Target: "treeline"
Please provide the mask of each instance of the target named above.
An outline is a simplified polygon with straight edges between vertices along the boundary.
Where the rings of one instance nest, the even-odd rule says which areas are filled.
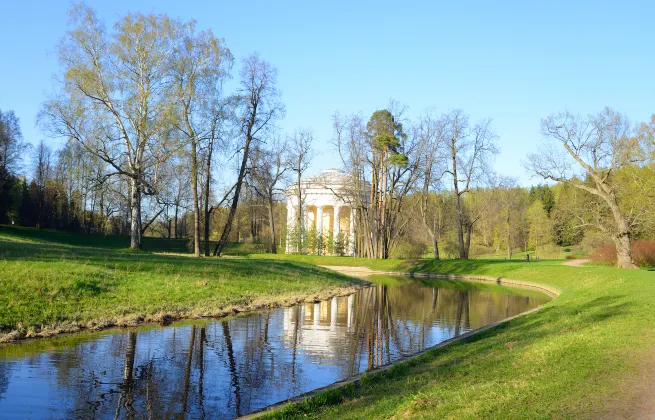
[[[174,20],[165,15],[128,14],[108,29],[87,6],[77,4],[70,10],[71,26],[57,48],[61,69],[59,91],[44,102],[38,121],[46,132],[67,142],[54,153],[42,142],[35,148],[30,169],[23,172],[19,159],[27,152],[16,117],[10,112],[2,114],[2,143],[0,147],[0,222],[94,233],[130,234],[132,248],[139,248],[144,234],[189,238],[193,254],[221,255],[227,243],[246,237],[273,252],[286,240],[286,210],[281,193],[288,185],[296,196],[296,226],[303,217],[304,192],[300,186],[313,157],[311,130],[299,129],[283,136],[274,124],[285,112],[276,83],[277,69],[254,53],[243,60],[235,83],[230,84],[234,60],[224,41],[209,31],[198,31],[194,21]],[[358,256],[383,259],[421,245],[431,246],[434,259],[446,255],[462,259],[504,249],[510,259],[514,250],[538,249],[548,244],[574,244],[594,236],[615,244],[618,267],[634,268],[630,245],[635,238],[652,237],[654,198],[655,121],[634,125],[623,115],[609,108],[593,115],[554,114],[542,120],[543,143],[539,152],[528,157],[525,170],[556,185],[527,190],[492,170],[498,140],[490,119],[471,120],[464,111],[426,112],[410,120],[405,107],[395,102],[366,118],[361,114],[333,115],[333,145],[351,182],[338,193],[355,213],[355,248]],[[292,248],[302,250],[310,239],[303,233],[289,236],[301,242]],[[317,238],[317,243],[328,243],[336,238]]]
[[[533,258],[563,258],[562,248],[569,250],[572,248],[591,255],[599,248],[608,249],[603,245],[614,243],[611,235],[588,223],[581,223],[580,219],[589,217],[590,197],[565,184],[543,185],[526,188],[509,185],[473,189],[464,201],[468,217],[475,219],[471,242],[470,257],[517,258],[525,258],[526,252]],[[453,193],[449,191],[432,194],[428,199],[428,209],[433,216],[430,220],[431,232],[435,232],[435,238],[426,230],[421,218],[412,218],[402,241],[391,253],[394,258],[415,258],[424,256],[428,253],[434,257],[457,258],[459,250],[456,227],[456,212]],[[655,221],[652,217],[645,217],[631,237],[635,240],[655,240]],[[615,248],[612,244],[614,256],[610,261],[616,262]],[[418,202],[421,198],[413,197]]]

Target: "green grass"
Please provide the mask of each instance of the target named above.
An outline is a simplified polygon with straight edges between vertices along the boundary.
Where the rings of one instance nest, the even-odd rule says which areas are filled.
[[[213,316],[236,308],[244,309],[276,303],[289,303],[306,297],[321,296],[355,285],[358,281],[306,263],[280,260],[273,261],[238,258],[193,258],[187,255],[153,253],[148,250],[171,252],[180,248],[180,242],[144,238],[145,251],[131,252],[125,249],[127,238],[75,235],[59,232],[0,226],[0,332],[19,330],[29,336],[44,329],[75,328],[93,322],[102,326],[156,319],[165,314],[174,317]]]
[[[316,418],[583,418],[634,416],[633,407],[643,399],[655,382],[653,352],[655,348],[655,310],[655,273],[644,271],[623,271],[608,267],[565,267],[559,261],[519,262],[495,260],[401,262],[397,261],[362,261],[334,258],[334,265],[366,265],[373,268],[427,272],[486,275],[527,281],[552,287],[561,291],[560,295],[541,309],[459,342],[427,353],[384,372],[365,375],[359,383],[332,390],[267,415],[273,418],[311,417]],[[330,260],[325,257],[292,257],[297,260],[327,264]]]
[[[322,418],[563,418],[625,417],[633,413],[629,410],[655,382],[655,328],[655,273],[644,270],[626,271],[600,266],[566,267],[556,260],[531,262],[477,259],[468,261],[394,260],[381,261],[344,257],[257,255],[245,253],[239,258],[195,259],[185,255],[159,254],[148,251],[169,252],[179,246],[165,241],[146,238],[143,252],[126,252],[124,239],[81,236],[0,226],[0,329],[35,329],[53,325],[160,313],[207,314],[233,306],[314,296],[353,284],[348,279],[321,269],[315,265],[365,266],[379,270],[486,275],[528,281],[560,290],[561,295],[536,312],[515,319],[463,341],[427,353],[381,373],[365,375],[360,382],[322,394],[268,415],[279,418],[307,417]],[[86,338],[82,334],[61,338],[61,345]]]

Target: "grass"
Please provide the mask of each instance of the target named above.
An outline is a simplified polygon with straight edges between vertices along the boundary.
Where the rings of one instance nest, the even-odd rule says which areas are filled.
[[[531,262],[477,259],[468,261],[396,260],[381,261],[344,257],[256,255],[239,248],[240,258],[196,259],[184,255],[126,252],[120,238],[87,237],[0,226],[0,327],[6,330],[19,327],[30,332],[47,326],[161,313],[208,314],[241,305],[244,309],[256,302],[270,302],[324,294],[353,284],[346,278],[319,268],[315,265],[365,266],[379,270],[482,275],[509,278],[545,285],[560,291],[560,295],[541,309],[441,349],[435,349],[384,372],[365,375],[358,383],[332,390],[266,415],[275,418],[313,417],[318,418],[582,418],[635,416],[634,407],[642,403],[655,382],[655,310],[655,273],[644,270],[626,271],[600,266],[566,267],[555,259]],[[145,250],[169,252],[179,245],[146,239]],[[86,338],[82,334],[61,338],[61,345]]]
[[[565,267],[558,261],[519,262],[496,260],[448,261],[360,261],[349,259],[298,256],[291,259],[325,264],[332,260],[334,265],[362,265],[385,270],[411,270],[424,272],[485,275],[528,281],[561,290],[561,295],[536,312],[517,318],[490,330],[400,364],[385,372],[365,375],[358,383],[327,391],[305,401],[265,415],[270,418],[479,418],[583,418],[635,416],[635,407],[651,398],[654,376],[655,322],[655,273],[644,270],[622,271],[606,266]],[[639,413],[644,417],[653,413]]]
[[[287,304],[302,299],[319,297],[344,291],[357,285],[357,281],[303,262],[279,260],[274,261],[238,258],[195,258],[180,254],[159,254],[148,251],[170,252],[179,250],[182,242],[144,238],[145,251],[131,252],[124,248],[128,243],[126,238],[75,235],[59,232],[0,226],[0,332],[13,332],[12,337],[43,335],[87,326],[96,327],[138,323],[142,321],[221,315],[234,309],[244,310],[274,304]]]

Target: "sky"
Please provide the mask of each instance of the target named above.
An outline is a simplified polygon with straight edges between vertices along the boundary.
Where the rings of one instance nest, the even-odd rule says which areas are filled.
[[[377,109],[383,109],[391,99],[407,105],[409,118],[429,109],[439,113],[458,108],[470,115],[472,121],[490,117],[499,139],[500,152],[494,166],[500,174],[515,177],[523,186],[544,182],[525,172],[522,163],[542,140],[539,130],[541,118],[563,110],[584,114],[600,112],[607,105],[627,115],[633,122],[646,121],[655,111],[655,2],[551,1],[423,1],[356,1],[235,1],[99,0],[86,2],[109,27],[126,12],[161,13],[186,20],[196,19],[198,29],[211,29],[217,37],[222,37],[236,59],[233,77],[237,77],[241,59],[255,51],[279,70],[278,81],[287,115],[277,124],[283,134],[299,127],[314,130],[316,155],[310,172],[341,166],[333,147],[332,115],[360,112],[367,118]],[[2,1],[0,25],[0,110],[13,110],[20,119],[25,140],[36,144],[42,138],[55,149],[62,141],[50,138],[36,126],[36,117],[44,99],[58,88],[53,76],[59,71],[55,47],[66,32],[70,1]]]

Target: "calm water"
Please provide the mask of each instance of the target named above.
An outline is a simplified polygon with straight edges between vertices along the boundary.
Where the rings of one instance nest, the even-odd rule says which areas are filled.
[[[414,353],[460,334],[526,311],[548,301],[549,297],[534,292],[470,283],[413,280],[408,278],[376,277],[377,285],[350,296],[319,303],[272,310],[224,320],[75,335],[14,345],[0,346],[0,418],[143,418],[148,417],[229,418],[239,416]]]

